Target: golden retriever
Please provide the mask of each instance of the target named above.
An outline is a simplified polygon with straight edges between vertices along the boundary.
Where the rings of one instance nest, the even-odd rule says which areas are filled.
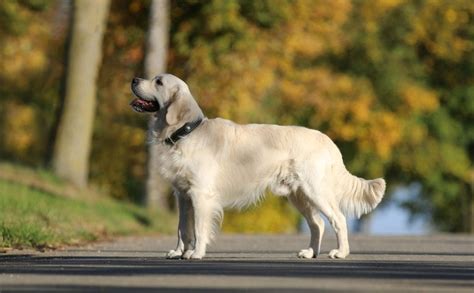
[[[161,74],[150,80],[134,78],[130,87],[136,97],[130,104],[137,112],[154,112],[154,122],[151,129],[152,143],[157,144],[160,172],[173,186],[179,207],[178,244],[176,248],[167,254],[167,258],[202,259],[207,247],[223,217],[223,209],[227,207],[243,207],[258,201],[267,189],[277,196],[286,196],[302,214],[309,224],[311,235],[309,247],[300,251],[297,257],[310,258],[318,256],[324,229],[323,214],[335,230],[338,247],[329,252],[330,258],[345,258],[349,253],[349,247],[345,214],[352,214],[358,217],[373,210],[381,200],[385,191],[385,182],[382,178],[367,180],[352,175],[346,170],[340,151],[328,136],[318,131],[302,127],[254,124],[240,125],[225,119],[209,119],[205,117],[184,81],[171,74]]]

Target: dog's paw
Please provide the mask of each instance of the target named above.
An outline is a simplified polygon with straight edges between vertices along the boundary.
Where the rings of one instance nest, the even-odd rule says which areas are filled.
[[[203,258],[204,256],[204,254],[199,254],[201,253],[194,252],[191,256],[190,258],[195,260],[199,260]]]
[[[193,250],[187,250],[182,256],[181,258],[184,259],[189,259],[198,260],[203,258],[205,254],[203,253],[198,253],[197,251]]]
[[[166,258],[169,259],[176,259],[181,257],[182,255],[182,251],[180,250],[171,250],[167,253]]]
[[[194,252],[194,250],[187,250],[182,254],[181,258],[184,259],[190,259]]]
[[[309,249],[302,249],[302,250],[298,252],[297,256],[299,257],[297,258],[303,258],[310,259],[314,257],[316,257],[315,256],[314,252],[312,248],[307,248]]]
[[[329,252],[329,258],[336,259],[334,258],[342,259],[346,258],[346,256],[350,253],[342,251],[341,251],[337,249],[334,249]]]

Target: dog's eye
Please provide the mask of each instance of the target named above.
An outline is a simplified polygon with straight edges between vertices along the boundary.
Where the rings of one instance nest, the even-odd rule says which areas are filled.
[[[161,86],[164,84],[162,83],[161,79],[157,78],[159,79],[155,79],[157,80],[155,81],[156,85]]]

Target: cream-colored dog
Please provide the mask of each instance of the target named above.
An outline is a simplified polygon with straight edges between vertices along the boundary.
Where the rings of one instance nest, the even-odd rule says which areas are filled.
[[[167,254],[168,258],[200,259],[205,256],[206,248],[223,216],[223,207],[243,207],[256,202],[268,189],[277,196],[286,196],[304,216],[311,230],[311,239],[308,248],[300,251],[297,257],[310,258],[318,256],[325,225],[320,214],[326,216],[336,233],[338,248],[329,252],[330,258],[345,258],[349,253],[349,248],[345,214],[362,215],[374,209],[381,200],[385,191],[384,179],[367,180],[353,176],[345,168],[340,151],[330,138],[318,131],[302,127],[252,124],[242,125],[223,119],[206,119],[185,82],[170,74],[162,74],[150,80],[134,78],[132,82],[132,91],[138,97],[130,103],[137,112],[156,112],[152,133],[152,142],[158,145],[160,172],[173,186],[179,205],[178,245]]]

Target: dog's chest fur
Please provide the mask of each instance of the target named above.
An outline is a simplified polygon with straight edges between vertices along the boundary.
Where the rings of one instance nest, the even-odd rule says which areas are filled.
[[[158,154],[156,159],[159,167],[158,170],[161,175],[166,180],[175,188],[183,192],[187,192],[194,187],[198,186],[201,190],[204,184],[205,189],[209,188],[209,190],[212,188],[203,182],[202,178],[206,178],[206,176],[201,176],[208,173],[201,171],[206,169],[211,162],[207,161],[208,164],[204,164],[199,158],[201,156],[198,148],[183,147],[183,144],[192,144],[192,141],[180,141],[180,143],[174,146],[171,146],[161,143],[157,147]],[[190,140],[190,138],[186,138],[186,140]]]
[[[189,181],[185,178],[189,178],[189,170],[187,167],[183,158],[183,154],[178,147],[171,147],[165,144],[161,144],[157,146],[158,150],[158,154],[157,158],[159,166],[159,172],[165,179],[174,184],[178,184],[182,189],[188,189]]]

